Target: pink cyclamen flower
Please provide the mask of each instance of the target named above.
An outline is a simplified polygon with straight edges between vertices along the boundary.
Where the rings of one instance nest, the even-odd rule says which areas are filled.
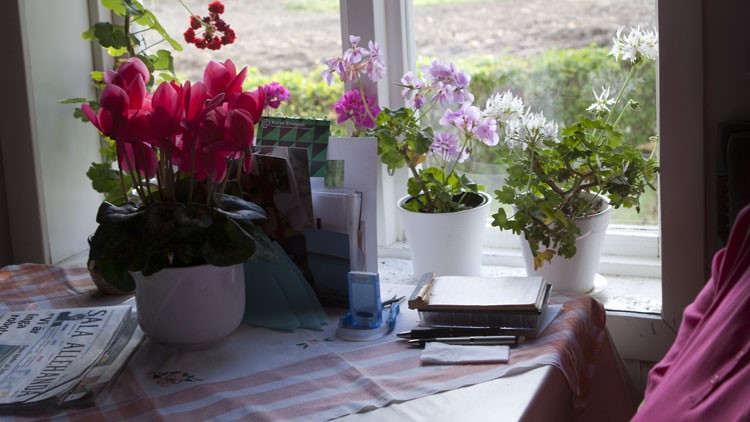
[[[140,76],[144,83],[147,85],[150,79],[150,74],[146,65],[138,58],[131,58],[126,61],[121,63],[115,71],[108,71],[103,75],[103,79],[106,84],[115,84],[126,90],[129,85],[139,76]]]
[[[246,77],[248,67],[244,67],[238,74],[234,64],[230,59],[222,63],[214,61],[210,61],[205,68],[203,76],[203,81],[206,85],[208,89],[208,96],[213,97],[219,94],[224,93],[227,97],[242,92],[242,85]]]
[[[291,95],[287,88],[286,88],[277,81],[273,81],[271,84],[265,85],[262,88],[265,95],[265,107],[269,107],[277,110],[281,103],[282,102],[290,99]]]
[[[353,120],[354,124],[360,127],[371,128],[375,126],[374,118],[380,113],[380,109],[376,103],[375,99],[371,97],[366,97],[367,109],[363,103],[361,93],[355,89],[346,92],[341,98],[333,107],[337,115],[337,123],[343,123],[349,120]]]
[[[157,88],[152,97],[152,113],[150,114],[151,126],[154,132],[154,136],[158,142],[171,137],[179,131],[182,117],[182,91],[181,86],[173,82],[162,82]]]
[[[258,123],[260,119],[266,103],[266,98],[264,89],[259,86],[255,91],[245,91],[238,95],[231,97],[228,102],[228,106],[230,110],[233,109],[238,108],[246,110],[250,115],[254,123]]]

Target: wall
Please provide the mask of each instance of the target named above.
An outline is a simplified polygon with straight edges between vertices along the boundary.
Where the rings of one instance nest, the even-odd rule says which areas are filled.
[[[746,0],[719,1],[717,7],[705,0],[704,9],[704,85],[705,147],[706,178],[708,185],[706,203],[707,207],[706,220],[707,241],[706,246],[708,251],[715,251],[720,245],[716,235],[717,229],[716,224],[717,218],[714,204],[716,203],[715,174],[717,158],[717,124],[730,120],[750,120],[750,35],[747,28],[750,21],[750,3]]]
[[[0,37],[3,41],[4,50],[3,77],[6,82],[3,88],[5,101],[0,101],[0,145],[2,160],[1,165],[5,186],[1,194],[5,197],[1,204],[5,206],[0,214],[7,223],[8,232],[7,237],[3,238],[4,250],[12,255],[3,257],[3,264],[28,261],[35,262],[46,262],[49,256],[46,241],[46,228],[43,216],[41,189],[38,174],[38,155],[36,145],[32,140],[34,128],[32,124],[28,85],[26,45],[24,41],[25,19],[21,19],[23,3],[18,0],[0,2],[0,14],[5,22],[0,27]]]
[[[57,104],[59,99],[79,97],[94,98],[87,69],[93,68],[90,42],[81,39],[80,34],[89,28],[88,7],[86,0],[67,1],[25,0],[28,28],[51,28],[51,32],[27,30],[32,81],[34,85],[33,96],[33,114],[45,117],[36,121],[36,131],[40,154],[41,174],[45,202],[51,262],[59,262],[88,249],[87,237],[96,229],[95,215],[102,198],[93,191],[85,173],[91,162],[99,160],[99,135],[94,127],[72,118],[74,106]]]
[[[12,252],[10,238],[10,234],[9,221],[7,209],[8,209],[6,196],[4,193],[6,192],[5,179],[2,170],[2,164],[3,160],[2,151],[0,147],[0,267],[4,266],[12,262]],[[0,139],[0,145],[2,145],[2,141]]]
[[[95,216],[101,197],[91,189],[85,173],[91,162],[99,160],[99,138],[95,128],[72,118],[74,106],[58,104],[58,99],[95,96],[86,69],[92,69],[91,45],[79,37],[89,26],[87,0],[50,1],[42,0],[14,0],[2,2],[2,16],[20,16],[7,30],[16,49],[10,65],[17,83],[7,87],[16,100],[2,113],[3,123],[0,135],[6,191],[6,209],[13,263],[38,262],[56,263],[87,250],[87,237],[96,229]]]

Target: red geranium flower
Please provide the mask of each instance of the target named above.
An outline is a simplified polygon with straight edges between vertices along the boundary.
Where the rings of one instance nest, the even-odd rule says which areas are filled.
[[[185,41],[190,44],[194,44],[198,49],[205,49],[218,50],[224,45],[232,44],[236,39],[236,34],[224,20],[220,16],[224,11],[224,5],[217,0],[212,2],[208,5],[209,15],[201,18],[200,16],[194,15],[190,16],[190,27],[184,33]],[[202,27],[203,29],[202,35],[195,32]]]

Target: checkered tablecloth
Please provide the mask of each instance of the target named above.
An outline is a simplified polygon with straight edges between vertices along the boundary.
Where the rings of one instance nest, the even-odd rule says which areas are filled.
[[[579,400],[585,397],[605,335],[605,310],[593,297],[578,295],[554,295],[551,302],[562,304],[562,311],[539,337],[512,350],[508,364],[426,365],[420,361],[420,350],[407,347],[393,334],[372,342],[352,342],[339,339],[335,334],[339,310],[329,311],[330,322],[324,331],[299,330],[286,332],[243,325],[227,339],[204,349],[190,350],[171,348],[146,340],[132,358],[118,379],[96,398],[94,405],[86,408],[41,410],[30,413],[0,413],[15,420],[33,420],[50,417],[61,420],[250,420],[267,421],[290,420],[324,420],[483,382],[544,365],[554,365],[563,372],[572,391]],[[101,296],[91,281],[85,268],[63,268],[45,265],[25,264],[0,268],[0,314],[10,310],[95,306],[133,300],[128,297]],[[418,314],[403,306],[395,331],[409,330],[418,324]],[[389,284],[384,279],[382,298],[410,293],[412,286]]]

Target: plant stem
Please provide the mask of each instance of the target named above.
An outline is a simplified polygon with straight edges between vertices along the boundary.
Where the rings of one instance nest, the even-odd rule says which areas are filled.
[[[134,49],[132,43],[130,36],[131,35],[130,30],[131,16],[126,6],[125,10],[124,23],[124,29],[126,40],[126,45],[128,53],[130,57],[134,57],[135,55]]]
[[[140,175],[135,174],[140,172],[134,166],[130,159],[129,155],[128,155],[126,149],[123,154],[127,165],[130,170],[129,174],[130,174],[133,184],[133,186],[144,204],[147,203],[147,198],[142,190],[142,186],[140,186]],[[122,148],[126,148],[123,145]]]
[[[157,183],[159,198],[162,202],[164,200],[164,196],[163,192],[164,190],[163,183],[165,175],[163,172],[165,172],[164,165],[164,157],[158,156],[156,177],[157,179]],[[157,148],[152,146],[155,153],[165,154],[164,153]]]
[[[373,122],[377,121],[375,117],[372,113],[367,102],[366,96],[364,92],[364,88],[362,83],[361,78],[359,73],[356,74],[357,79],[358,89],[366,112]],[[356,123],[355,126],[356,128]]]
[[[194,185],[195,158],[195,145],[191,150],[191,160],[190,177],[189,186],[188,199],[188,203],[191,203],[192,201]],[[184,138],[183,141],[184,143]]]
[[[198,16],[194,14],[184,2],[183,0],[178,0],[179,2],[191,16]]]
[[[609,113],[607,119],[604,123],[608,123],[611,120],[612,114],[617,108],[621,101],[624,94],[625,90],[634,74],[638,64],[633,64],[627,76],[625,81],[621,87],[615,102],[612,107],[612,112]],[[620,112],[613,126],[616,126],[625,111],[624,107]]]
[[[127,203],[129,198],[128,197],[128,193],[126,189],[122,170],[119,165],[118,168],[118,174],[121,188],[123,196],[123,203]]]

